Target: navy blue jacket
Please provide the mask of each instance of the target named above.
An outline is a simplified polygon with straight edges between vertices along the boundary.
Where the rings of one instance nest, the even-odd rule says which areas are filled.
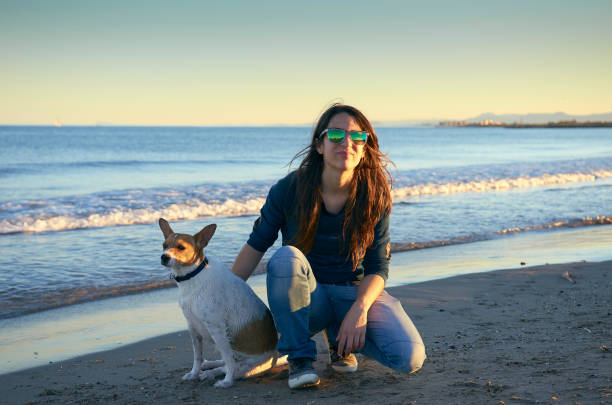
[[[343,240],[342,231],[344,220],[344,209],[339,213],[335,215],[328,213],[323,206],[321,212],[313,246],[311,250],[306,256],[312,268],[317,281],[323,283],[336,283],[357,280],[361,280],[365,275],[376,274],[387,280],[390,257],[389,252],[389,217],[386,213],[375,226],[373,243],[366,249],[365,256],[360,260],[355,271],[353,271],[352,260],[348,252],[349,237]],[[270,190],[265,203],[261,210],[260,217],[255,221],[252,232],[247,242],[251,247],[260,252],[264,252],[277,240],[279,229],[281,232],[283,245],[290,245],[297,231],[297,222],[295,213],[296,199],[297,175],[295,171],[276,183]]]

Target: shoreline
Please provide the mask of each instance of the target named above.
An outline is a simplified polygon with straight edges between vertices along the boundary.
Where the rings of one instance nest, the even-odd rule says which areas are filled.
[[[51,363],[56,363],[82,355],[118,348],[156,336],[177,332],[186,328],[186,323],[179,307],[175,287],[92,301],[35,313],[19,317],[0,320],[0,375]],[[492,240],[393,254],[387,288],[446,278],[458,275],[494,271],[498,269],[519,267],[523,263],[529,266],[583,261],[587,260],[591,262],[612,260],[612,225],[597,227],[513,235]],[[253,275],[248,283],[263,301],[267,302],[264,275]]]
[[[261,377],[238,381],[230,389],[216,389],[208,382],[181,382],[181,377],[191,365],[191,346],[186,331],[175,332],[113,349],[3,375],[2,395],[10,403],[112,402],[121,403],[173,403],[177,401],[196,403],[204,400],[208,403],[318,403],[343,404],[349,401],[355,403],[502,403],[602,403],[612,398],[612,380],[609,374],[612,354],[612,261],[545,265],[469,274],[389,288],[389,292],[399,299],[419,330],[426,344],[428,357],[422,369],[413,375],[400,375],[360,355],[360,371],[349,376],[336,375],[326,367],[326,349],[319,334],[316,338],[320,351],[315,366],[321,376],[321,386],[303,391],[291,391],[286,387],[287,369],[280,367]],[[573,283],[562,276],[567,272],[572,275]],[[214,358],[214,352],[207,351],[208,358]]]
[[[56,292],[55,297],[66,297],[55,302],[37,307],[26,307],[6,313],[0,313],[0,329],[3,320],[22,317],[53,310],[110,299],[120,298],[124,296],[145,294],[152,291],[158,291],[162,289],[172,289],[176,287],[174,281],[162,276],[158,279],[153,279],[143,284],[129,284],[99,287],[100,288],[83,286],[81,289]],[[594,218],[585,218],[577,222],[588,226],[578,226],[574,223],[559,222],[544,226],[528,227],[523,229],[515,228],[504,231],[497,232],[491,236],[483,238],[475,238],[467,236],[429,242],[413,242],[403,243],[391,242],[391,254],[396,257],[407,252],[414,252],[413,254],[420,255],[419,250],[439,248],[462,249],[473,244],[485,243],[503,238],[530,238],[533,232],[554,232],[572,230],[583,232],[598,231],[591,226],[597,227],[602,226],[612,228],[612,217],[606,216],[599,216]],[[265,274],[267,262],[265,256],[253,272],[252,276]],[[397,267],[394,261],[391,265]],[[573,261],[573,257],[566,261]],[[31,297],[24,298],[31,301]],[[2,369],[0,364],[0,374]]]

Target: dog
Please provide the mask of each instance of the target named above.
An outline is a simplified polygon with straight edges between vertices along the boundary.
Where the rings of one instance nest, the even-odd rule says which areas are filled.
[[[208,225],[195,235],[174,233],[166,219],[160,218],[159,225],[164,235],[163,252],[160,263],[171,270],[171,277],[177,282],[179,293],[179,304],[187,321],[193,347],[193,365],[191,371],[183,375],[183,380],[210,379],[225,375],[223,379],[216,382],[215,387],[230,387],[235,379],[258,375],[274,367],[278,360],[277,344],[278,336],[270,310],[256,295],[244,280],[235,275],[219,262],[204,255],[204,250],[216,230],[216,224]],[[221,360],[205,361],[203,357],[203,345],[210,336],[221,356]]]

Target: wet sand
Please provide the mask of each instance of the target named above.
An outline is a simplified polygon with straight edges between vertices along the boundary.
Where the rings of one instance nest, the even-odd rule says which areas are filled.
[[[2,375],[1,402],[7,404],[42,403],[114,403],[137,404],[160,403],[255,404],[362,404],[589,404],[612,403],[612,261],[593,263],[574,263],[531,267],[465,275],[387,289],[391,294],[399,298],[420,332],[426,345],[428,358],[420,371],[411,375],[399,374],[361,355],[359,371],[349,375],[339,375],[327,368],[327,350],[318,334],[319,358],[315,365],[321,377],[321,385],[306,390],[290,391],[287,386],[287,367],[279,367],[261,377],[238,381],[229,389],[214,388],[211,382],[181,382],[181,376],[191,368],[191,346],[187,332],[173,333],[116,349],[9,374]],[[215,359],[214,350],[206,355]],[[570,279],[563,277],[569,271]]]

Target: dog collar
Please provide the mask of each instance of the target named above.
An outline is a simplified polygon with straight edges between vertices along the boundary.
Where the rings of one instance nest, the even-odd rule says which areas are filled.
[[[170,278],[175,280],[178,283],[189,280],[197,275],[208,265],[208,261],[206,257],[204,257],[204,259],[200,265],[193,271],[183,276],[176,276],[172,273],[171,272]]]

